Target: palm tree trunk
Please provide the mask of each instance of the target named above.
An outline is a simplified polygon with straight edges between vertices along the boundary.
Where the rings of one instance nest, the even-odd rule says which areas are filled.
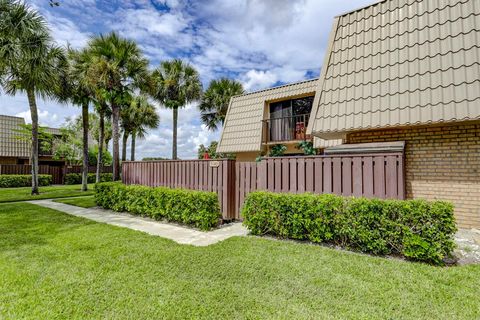
[[[83,103],[82,106],[82,114],[83,136],[83,156],[82,179],[82,185],[81,190],[83,191],[87,191],[88,187],[88,164],[89,166],[88,159],[88,140],[89,122],[88,107],[88,103]]]
[[[126,161],[127,145],[128,136],[128,132],[124,131],[123,133],[122,142],[122,161]]]
[[[136,136],[135,132],[132,132],[131,137],[131,154],[130,159],[131,161],[135,161],[135,148]]]
[[[39,144],[38,133],[38,114],[36,102],[35,94],[33,89],[27,90],[27,95],[31,114],[32,126],[32,134],[31,157],[31,161],[32,183],[32,188],[31,195],[39,195],[38,184],[38,169],[39,171],[38,164],[39,160],[38,159]]]
[[[98,151],[97,160],[96,179],[96,183],[100,182],[100,178],[102,173],[103,161],[103,151],[105,123],[104,122],[104,112],[102,111],[100,112],[99,113],[99,132]]]
[[[172,154],[172,159],[175,160],[177,159],[177,132],[178,114],[178,108],[173,108],[173,135]]]
[[[112,129],[113,151],[113,180],[117,182],[120,178],[120,172],[119,137],[119,118],[120,108],[116,105],[112,104]]]

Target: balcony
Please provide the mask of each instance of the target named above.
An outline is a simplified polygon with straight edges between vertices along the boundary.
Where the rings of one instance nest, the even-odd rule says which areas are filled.
[[[272,118],[263,120],[263,143],[267,144],[272,143],[278,143],[283,142],[296,141],[309,140],[310,136],[306,134],[306,131],[310,115],[311,114],[303,114],[299,115],[284,117]]]

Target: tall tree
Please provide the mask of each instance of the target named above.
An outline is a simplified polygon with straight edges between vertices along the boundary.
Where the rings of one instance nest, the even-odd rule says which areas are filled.
[[[172,154],[172,159],[177,159],[177,136],[178,114],[178,109],[184,107],[186,104],[201,98],[202,90],[202,85],[197,71],[189,64],[179,59],[162,62],[159,67],[153,71],[151,79],[152,85],[151,92],[151,96],[165,107],[173,110],[173,131]]]
[[[137,110],[137,115],[134,119],[134,124],[131,131],[131,153],[130,157],[131,161],[135,161],[136,137],[144,138],[146,133],[148,129],[153,129],[158,128],[160,122],[160,118],[154,106],[148,103],[148,99],[144,96],[138,96],[133,102],[133,108]]]
[[[92,55],[93,59],[93,83],[104,91],[106,99],[110,105],[112,113],[113,166],[113,176],[114,180],[119,180],[120,176],[119,132],[120,108],[128,102],[134,89],[142,87],[142,83],[148,78],[147,70],[148,62],[135,42],[130,40],[119,37],[116,33],[113,32],[106,35],[101,35],[91,40],[88,45],[88,49]]]
[[[149,103],[147,97],[143,95],[140,95],[133,98],[129,107],[124,109],[121,114],[122,122],[123,137],[122,156],[123,160],[126,160],[127,137],[131,136],[131,161],[135,161],[135,146],[137,137],[143,138],[145,135],[148,129],[153,129],[158,127],[160,119],[154,106]]]
[[[111,110],[110,110],[102,92],[99,89],[96,94],[97,99],[94,103],[95,110],[98,114],[98,126],[95,126],[94,136],[97,141],[99,149],[97,156],[96,183],[100,182],[103,166],[104,160],[104,156],[103,149],[108,150],[108,143],[111,139],[112,135],[111,122],[105,122],[106,118],[110,119],[111,115]]]
[[[82,176],[82,191],[87,191],[88,187],[88,170],[89,148],[88,144],[89,136],[89,106],[95,99],[95,90],[91,84],[89,77],[91,74],[90,69],[92,64],[92,60],[88,50],[84,49],[79,51],[71,49],[69,49],[68,54],[69,62],[68,75],[65,88],[69,88],[65,91],[67,91],[68,98],[72,103],[81,107],[82,111],[82,143],[83,147]]]
[[[238,81],[226,78],[222,78],[218,80],[212,80],[203,95],[199,108],[201,112],[201,117],[202,121],[208,129],[213,131],[218,129],[218,124],[223,125],[224,123],[230,100],[233,96],[243,94],[244,90],[242,84]]]
[[[39,150],[37,97],[58,99],[62,82],[66,67],[66,57],[65,50],[55,45],[43,17],[23,2],[8,0],[0,0],[0,83],[7,94],[14,95],[19,92],[26,93],[28,100],[32,122],[31,162],[32,168],[32,194],[39,194],[38,185],[38,156]]]

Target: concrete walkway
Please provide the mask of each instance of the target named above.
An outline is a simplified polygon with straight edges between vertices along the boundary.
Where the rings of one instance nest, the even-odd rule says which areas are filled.
[[[159,222],[148,218],[144,218],[124,213],[118,213],[108,210],[97,208],[83,208],[56,202],[49,200],[35,200],[26,202],[60,211],[65,213],[99,222],[117,226],[124,227],[169,239],[181,244],[188,244],[196,246],[207,246],[234,236],[244,236],[248,233],[247,229],[243,227],[241,223],[233,223],[209,232],[204,232],[172,224]]]

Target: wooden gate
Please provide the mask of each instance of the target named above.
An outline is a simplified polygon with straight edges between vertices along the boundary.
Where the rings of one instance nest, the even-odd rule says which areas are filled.
[[[234,198],[235,194],[235,175],[235,161],[231,160],[166,160],[164,161],[138,161],[136,162],[126,161],[122,163],[122,181],[126,184],[135,184],[151,186],[164,186],[172,188],[179,188],[217,192],[223,219],[228,220],[234,219],[236,210]]]

